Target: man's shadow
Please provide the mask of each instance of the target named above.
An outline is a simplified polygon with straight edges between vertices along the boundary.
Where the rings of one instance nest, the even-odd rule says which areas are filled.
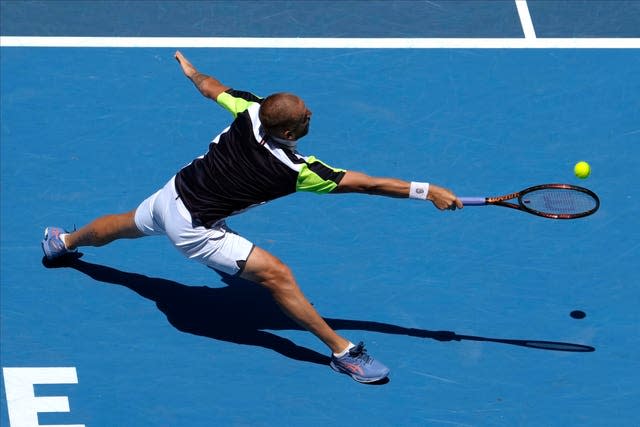
[[[189,286],[166,279],[149,277],[141,274],[126,272],[109,267],[82,261],[79,254],[61,263],[53,264],[43,259],[45,267],[70,267],[98,281],[127,287],[147,299],[154,301],[159,310],[165,314],[170,324],[182,332],[240,344],[258,346],[270,349],[292,359],[325,365],[329,364],[329,357],[308,348],[297,345],[291,341],[265,330],[302,330],[299,326],[281,311],[266,289],[251,282],[219,272],[222,280],[227,286],[218,288],[203,286]],[[595,348],[584,345],[560,342],[494,338],[460,335],[450,331],[432,331],[423,329],[409,328],[391,324],[371,321],[324,318],[334,330],[362,330],[432,339],[440,341],[459,341],[466,340],[492,342],[548,350],[576,352],[593,352]]]

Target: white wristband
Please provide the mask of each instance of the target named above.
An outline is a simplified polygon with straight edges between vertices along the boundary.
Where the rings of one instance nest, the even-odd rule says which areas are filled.
[[[423,182],[411,182],[410,187],[409,198],[414,199],[426,200],[429,190],[429,183]]]

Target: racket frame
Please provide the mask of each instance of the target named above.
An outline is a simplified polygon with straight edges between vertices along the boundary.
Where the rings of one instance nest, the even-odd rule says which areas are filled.
[[[543,184],[530,187],[520,191],[501,196],[491,197],[487,197],[483,200],[485,205],[493,205],[502,206],[523,211],[535,215],[552,219],[574,219],[588,216],[594,213],[599,209],[600,203],[599,197],[591,190],[578,186],[567,184]],[[587,194],[595,200],[595,206],[591,209],[587,211],[575,214],[566,214],[550,213],[536,210],[528,207],[523,201],[523,197],[530,193],[545,189],[557,189],[577,191]],[[515,199],[518,203],[508,202]],[[471,200],[476,198],[467,198]],[[479,203],[472,203],[477,205]]]

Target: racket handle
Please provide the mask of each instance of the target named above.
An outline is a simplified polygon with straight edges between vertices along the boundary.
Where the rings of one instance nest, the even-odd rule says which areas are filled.
[[[464,206],[481,206],[486,204],[486,199],[483,197],[459,197],[459,198],[462,202]]]

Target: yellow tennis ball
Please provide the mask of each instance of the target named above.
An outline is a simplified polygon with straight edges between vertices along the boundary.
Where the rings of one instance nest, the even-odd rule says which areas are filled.
[[[590,175],[591,169],[589,164],[585,161],[581,161],[577,163],[576,163],[574,167],[574,172],[577,177],[581,179],[585,179],[586,178]]]

